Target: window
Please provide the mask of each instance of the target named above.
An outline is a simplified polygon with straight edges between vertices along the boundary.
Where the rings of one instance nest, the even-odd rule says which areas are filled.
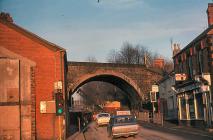
[[[196,96],[197,107],[198,119],[203,119],[204,117],[204,108],[203,104],[202,93],[198,93],[200,94],[196,94],[195,98]]]
[[[135,117],[133,116],[121,116],[116,118],[115,117],[115,122],[116,124],[129,123],[135,123],[136,121]]]
[[[180,103],[181,101],[181,116],[182,114],[181,118],[183,119],[186,119],[186,102],[185,97],[182,97]]]
[[[203,55],[202,51],[199,51],[198,54],[198,60],[199,70],[200,74],[203,73]]]
[[[111,116],[107,113],[102,113],[97,115],[99,116],[97,117],[109,117]]]
[[[190,56],[188,60],[188,67],[189,65],[188,74],[190,75],[188,75],[191,79],[193,76],[193,68],[192,57]]]
[[[179,65],[179,73],[183,73],[183,63],[182,61]]]
[[[190,119],[195,119],[195,111],[194,102],[194,98],[191,98],[188,100],[189,106]]]

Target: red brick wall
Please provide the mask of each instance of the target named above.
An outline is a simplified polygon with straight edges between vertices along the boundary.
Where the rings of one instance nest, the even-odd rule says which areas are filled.
[[[60,66],[61,61],[60,57],[60,53],[59,51],[55,52],[47,48],[42,44],[11,28],[0,22],[0,44],[10,50],[14,52],[30,59],[36,62],[35,73],[35,82],[36,104],[36,127],[37,139],[54,139],[58,137],[58,117],[55,116],[55,114],[41,114],[39,109],[40,101],[44,101],[53,100],[53,94],[54,82],[60,80],[64,80],[64,75],[61,76],[60,72],[61,70]]]

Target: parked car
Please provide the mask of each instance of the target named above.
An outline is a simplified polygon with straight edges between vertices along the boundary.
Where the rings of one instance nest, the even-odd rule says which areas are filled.
[[[110,118],[110,121],[107,128],[108,136],[113,138],[115,137],[119,137],[123,136],[125,137],[137,135],[139,131],[139,125],[137,123],[136,117],[132,115],[116,115],[118,116],[114,116]]]
[[[108,113],[99,113],[96,118],[97,125],[99,126],[104,125],[108,125],[110,118],[110,114]]]

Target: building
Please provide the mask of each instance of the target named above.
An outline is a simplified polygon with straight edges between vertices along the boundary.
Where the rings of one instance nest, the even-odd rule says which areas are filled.
[[[32,139],[34,133],[35,118],[32,116],[35,116],[35,112],[33,106],[35,106],[35,92],[34,85],[35,81],[34,76],[34,68],[36,67],[36,63],[30,60],[12,52],[0,46],[0,78],[1,76],[0,85],[0,113],[1,111],[0,120],[0,139],[8,139],[19,140],[20,138],[27,139]]]
[[[176,77],[175,87],[177,91],[178,118],[180,124],[198,127],[212,127],[213,120],[212,107],[212,94],[213,86],[211,85],[213,77],[213,35],[213,3],[210,3],[207,10],[209,27],[204,31],[181,50],[174,49],[174,53],[173,59],[174,63],[175,79]]]
[[[153,62],[153,67],[156,68],[163,69],[165,64],[164,61],[164,59],[162,58],[156,58],[158,59],[154,59]]]
[[[38,36],[15,24],[9,14],[5,13],[0,13],[0,50],[4,50],[0,63],[3,63],[3,58],[14,59],[18,61],[16,67],[20,69],[15,69],[17,73],[20,80],[27,79],[27,81],[23,82],[18,82],[15,88],[15,90],[11,83],[7,89],[14,89],[9,92],[5,92],[5,96],[7,96],[12,99],[14,94],[20,98],[14,99],[16,103],[12,101],[1,98],[0,103],[0,112],[3,113],[2,106],[12,106],[16,105],[20,108],[18,110],[20,119],[15,123],[16,127],[20,128],[19,133],[19,139],[31,139],[48,140],[57,139],[60,137],[64,137],[66,128],[65,123],[65,115],[59,117],[55,115],[55,102],[54,104],[56,90],[59,88],[63,95],[66,99],[66,79],[65,81],[67,67],[66,66],[66,51],[62,48],[41,38]],[[4,129],[0,124],[0,135],[7,135],[13,137],[13,132],[8,128],[7,134],[2,134]],[[10,68],[1,67],[2,69],[11,70]],[[4,124],[8,122],[7,118],[3,118],[7,121],[2,122]],[[7,111],[8,115],[11,114],[10,110]],[[0,74],[3,75],[2,71],[0,71]],[[25,97],[22,100],[22,96],[27,96]],[[3,55],[7,55],[7,57],[3,57]],[[6,76],[5,79],[9,79]]]
[[[175,81],[174,72],[172,72],[167,75],[166,75],[158,82],[159,88],[159,98],[160,112],[163,113],[164,117],[165,120],[172,121],[176,121],[178,120],[177,109],[177,104],[176,93],[174,89]]]

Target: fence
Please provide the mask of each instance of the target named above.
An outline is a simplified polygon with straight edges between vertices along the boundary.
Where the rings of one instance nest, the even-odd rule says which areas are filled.
[[[158,124],[163,126],[163,114],[161,113],[154,113],[153,118],[153,123]]]
[[[138,119],[139,120],[145,122],[153,123],[158,124],[163,126],[163,121],[164,123],[163,118],[164,120],[163,115],[162,113],[154,113],[154,114],[150,112],[139,112]]]
[[[138,119],[139,120],[146,122],[150,122],[150,113],[148,112],[139,112]]]

